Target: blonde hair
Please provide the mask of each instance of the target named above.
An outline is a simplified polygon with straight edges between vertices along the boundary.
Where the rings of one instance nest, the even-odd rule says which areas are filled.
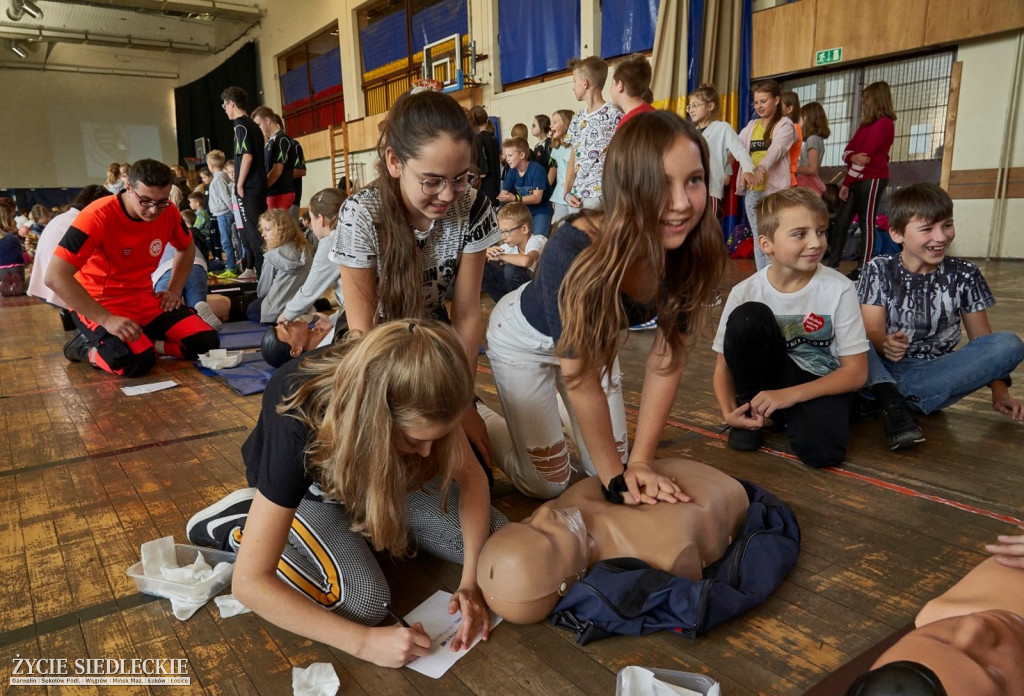
[[[828,220],[828,211],[825,203],[815,191],[805,187],[799,186],[781,190],[765,197],[758,203],[756,214],[759,234],[772,241],[780,222],[781,213],[785,210],[798,207],[804,208],[818,216],[820,225],[825,225]]]
[[[620,348],[622,329],[628,324],[620,293],[627,270],[636,263],[644,264],[653,276],[662,279],[655,300],[659,326],[672,351],[671,365],[676,368],[683,357],[681,330],[692,336],[702,332],[708,307],[723,272],[726,255],[720,226],[706,201],[704,213],[678,249],[664,249],[660,219],[667,191],[663,157],[679,137],[697,145],[704,173],[709,172],[707,144],[693,125],[672,112],[660,110],[636,115],[620,128],[608,147],[603,177],[604,215],[591,245],[576,256],[559,289],[559,309],[564,327],[555,352],[562,357],[571,356],[581,361],[581,373],[565,376],[572,381],[588,371],[611,368]]]
[[[894,122],[896,118],[890,87],[887,82],[880,81],[871,84],[865,88],[862,94],[862,112],[861,125],[868,125],[883,117],[891,118]]]
[[[583,77],[591,82],[593,88],[602,90],[606,82],[608,70],[608,63],[598,56],[591,56],[584,58],[571,58],[567,66],[570,71],[575,72],[579,72]]]
[[[525,139],[528,137],[529,133],[528,127],[524,124],[520,123],[516,123],[516,124],[512,126],[510,133],[511,139],[520,138]]]
[[[557,115],[561,118],[565,125],[565,129],[566,133],[572,121],[574,114],[570,109],[559,109],[553,113],[553,116]],[[565,136],[564,134],[560,137],[552,137],[551,146],[552,149],[556,149],[565,145]]]
[[[107,172],[105,184],[109,185],[113,184],[120,180],[120,164],[116,162],[109,164]]]
[[[300,387],[277,408],[280,414],[298,419],[312,432],[305,449],[306,470],[319,479],[323,490],[343,501],[352,519],[351,530],[365,535],[375,550],[402,556],[408,551],[408,527],[405,506],[405,493],[441,476],[440,500],[447,499],[447,490],[462,459],[462,437],[457,428],[433,442],[429,456],[399,454],[394,440],[407,430],[429,424],[454,424],[472,404],[474,380],[465,352],[455,332],[445,324],[430,320],[401,320],[380,325],[363,336],[351,338],[301,363],[296,374],[305,378]]]
[[[208,164],[214,166],[219,169],[223,168],[226,160],[225,153],[220,150],[216,149],[206,153],[206,160]]]
[[[508,203],[498,210],[496,217],[499,222],[503,221],[507,221],[513,224],[517,227],[524,225],[532,225],[532,216],[527,206],[520,202],[514,201]]]
[[[531,151],[528,142],[525,137],[517,136],[512,136],[512,137],[505,139],[502,144],[502,149],[513,149],[524,155],[528,155]]]
[[[263,213],[259,219],[260,226],[267,223],[274,232],[271,238],[266,240],[266,251],[292,243],[300,251],[312,252],[312,246],[290,213],[284,209],[270,209]]]

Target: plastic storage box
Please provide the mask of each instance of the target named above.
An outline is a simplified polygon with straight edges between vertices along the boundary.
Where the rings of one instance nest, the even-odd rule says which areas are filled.
[[[192,584],[185,584],[161,578],[148,577],[144,575],[141,561],[127,569],[127,575],[134,579],[138,590],[142,593],[165,598],[178,598],[198,601],[208,600],[230,584],[233,567],[225,574],[217,575],[203,582]],[[222,562],[234,563],[236,554],[230,552],[182,544],[175,544],[176,558],[179,568],[194,563],[200,551],[209,565],[213,567]]]

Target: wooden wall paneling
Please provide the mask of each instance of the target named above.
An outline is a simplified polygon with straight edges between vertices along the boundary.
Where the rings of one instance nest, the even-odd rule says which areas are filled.
[[[330,139],[330,130],[326,129],[295,138],[302,146],[306,161],[329,158],[331,156]]]
[[[809,69],[814,65],[814,42],[818,0],[802,0],[765,11],[753,13],[752,22],[752,75],[756,78]]]
[[[928,0],[928,5],[925,28],[925,37],[929,44],[943,43],[984,36],[1009,30],[1024,28],[1024,3],[1019,0],[985,0],[985,2],[964,2],[964,0]]]
[[[956,61],[952,64],[949,87],[949,95],[947,107],[947,115],[943,145],[943,151],[940,180],[940,186],[948,192],[954,150],[956,126],[958,111],[958,105],[963,64],[962,61]]]
[[[916,49],[926,45],[925,22],[929,0],[901,0],[895,3],[888,0],[859,0],[853,3],[846,0],[818,0],[813,51],[843,47],[843,63]]]
[[[996,195],[996,186],[998,175],[998,170],[994,168],[988,169],[951,170],[949,178],[948,192],[953,199],[993,199]],[[1011,199],[1016,198],[1024,198],[1024,166],[1009,169],[1006,197]]]

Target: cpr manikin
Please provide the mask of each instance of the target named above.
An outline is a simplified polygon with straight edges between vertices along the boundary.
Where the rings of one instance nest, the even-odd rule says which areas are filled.
[[[654,568],[699,581],[704,567],[720,558],[739,531],[747,513],[748,497],[740,482],[715,469],[691,460],[669,459],[653,462],[654,471],[672,477],[694,501],[685,503],[630,506],[608,503],[601,494],[599,477],[592,477],[576,483],[558,497],[541,505],[531,516],[518,523],[509,523],[492,535],[483,547],[478,564],[478,581],[490,608],[512,623],[532,623],[546,618],[572,583],[597,561],[622,557],[638,558]]]
[[[1024,569],[1005,567],[990,557],[945,593],[927,604],[917,616],[915,629],[902,638],[875,662],[871,672],[859,678],[848,692],[848,696],[878,696],[891,693],[924,694],[946,694],[950,696],[1024,696]],[[898,677],[914,684],[915,690],[895,691],[877,686],[886,680],[895,681]],[[929,679],[936,683],[929,688]]]

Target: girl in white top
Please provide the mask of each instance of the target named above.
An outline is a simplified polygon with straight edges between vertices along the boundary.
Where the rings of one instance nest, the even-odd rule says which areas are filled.
[[[739,162],[746,185],[751,186],[754,182],[753,174],[755,167],[747,149],[740,140],[736,132],[729,123],[721,119],[719,95],[712,84],[704,83],[689,94],[686,108],[689,116],[708,144],[710,173],[708,188],[716,216],[719,215],[721,201],[731,179],[731,163],[733,159]]]
[[[569,214],[570,210],[565,198],[565,182],[571,150],[570,146],[565,141],[566,133],[574,115],[572,111],[567,109],[562,109],[554,112],[551,117],[550,124],[551,137],[550,156],[557,168],[554,188],[550,200],[553,205],[553,216],[552,220],[553,226]]]

